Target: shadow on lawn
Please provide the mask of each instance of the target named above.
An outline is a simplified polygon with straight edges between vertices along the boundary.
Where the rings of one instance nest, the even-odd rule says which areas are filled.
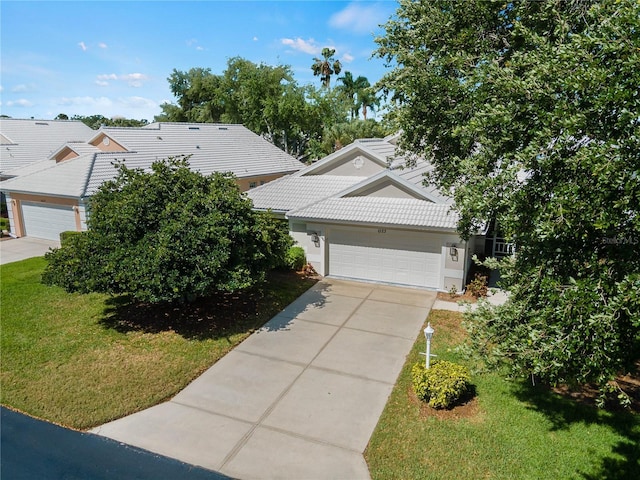
[[[104,315],[100,322],[103,326],[120,332],[141,331],[147,333],[175,332],[187,339],[201,340],[230,337],[235,334],[251,331],[260,327],[317,282],[317,278],[300,275],[293,272],[272,272],[266,282],[262,285],[242,292],[232,293],[220,292],[187,304],[154,304],[137,302],[126,296],[113,297],[107,300]]]
[[[593,472],[578,472],[585,480],[638,480],[640,471],[640,416],[629,412],[622,411],[612,412],[599,409],[592,405],[582,403],[559,395],[544,386],[533,386],[527,382],[523,382],[517,389],[516,394],[520,400],[528,404],[531,408],[544,414],[553,423],[552,430],[564,430],[577,423],[607,425],[611,430],[625,438],[614,445],[610,456],[601,459],[601,465]],[[590,453],[584,452],[585,456]]]

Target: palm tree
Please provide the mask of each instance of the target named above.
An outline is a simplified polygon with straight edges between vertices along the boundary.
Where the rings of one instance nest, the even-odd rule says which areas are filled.
[[[342,82],[341,86],[335,87],[342,91],[351,103],[351,118],[352,120],[358,116],[360,106],[355,97],[359,97],[361,91],[370,87],[370,84],[367,78],[363,76],[359,76],[354,80],[351,72],[345,70],[344,76],[337,79]]]
[[[361,106],[363,110],[363,117],[365,121],[367,118],[367,109],[372,109],[370,110],[375,111],[375,107],[379,106],[380,102],[380,99],[376,97],[374,90],[369,86],[358,91],[357,98],[358,111]]]
[[[311,68],[313,69],[314,76],[319,76],[323,86],[330,88],[330,79],[331,75],[340,73],[342,68],[340,61],[333,59],[336,50],[324,47],[321,53],[323,58],[314,58],[314,62]]]

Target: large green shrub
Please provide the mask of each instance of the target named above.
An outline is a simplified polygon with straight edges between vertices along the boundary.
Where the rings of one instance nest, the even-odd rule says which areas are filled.
[[[81,234],[81,232],[75,231],[62,231],[64,232],[60,232],[59,236],[61,245],[62,245],[66,244],[69,240],[69,238],[77,235]]]
[[[6,218],[2,217],[1,219],[0,217],[0,232],[6,230],[8,231],[10,228],[10,223],[8,218]]]
[[[436,361],[431,364],[430,369],[426,369],[424,364],[420,362],[415,364],[412,369],[412,381],[414,389],[418,398],[428,403],[429,406],[440,409],[445,408],[451,408],[454,404],[471,391],[470,376],[467,368],[461,365],[446,361]]]
[[[254,211],[250,200],[239,190],[235,178],[229,174],[216,173],[206,176],[191,170],[186,159],[174,159],[154,163],[149,171],[133,170],[120,165],[116,179],[104,183],[91,198],[87,232],[69,237],[60,248],[49,252],[45,257],[49,263],[42,276],[45,283],[60,285],[70,291],[130,294],[139,301],[156,303],[191,301],[216,291],[235,291],[249,287],[263,280],[267,271],[281,264],[292,241],[286,229],[269,214]]]
[[[288,269],[298,271],[302,269],[306,263],[306,259],[305,252],[303,248],[298,246],[293,246],[288,249],[285,258],[285,264]]]

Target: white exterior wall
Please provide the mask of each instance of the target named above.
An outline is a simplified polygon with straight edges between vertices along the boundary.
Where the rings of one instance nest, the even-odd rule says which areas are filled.
[[[468,266],[468,260],[472,253],[466,242],[462,241],[456,233],[447,233],[426,231],[404,230],[410,234],[421,234],[427,236],[429,244],[435,240],[441,247],[439,280],[437,290],[449,291],[454,285],[457,291],[462,291]],[[377,230],[377,227],[334,226],[325,224],[315,224],[290,221],[290,233],[298,245],[305,250],[307,260],[320,275],[331,275],[331,267],[329,263],[329,251],[332,229],[337,228],[343,229],[348,228],[368,230]],[[459,254],[453,258],[450,254],[450,246],[454,246]],[[319,239],[317,243],[312,242],[312,233],[316,233]],[[397,232],[403,230],[387,228],[385,230]]]
[[[317,225],[289,221],[289,226],[290,234],[293,238],[298,246],[302,247],[305,251],[307,262],[311,264],[319,275],[326,275],[325,268],[325,242],[324,229]],[[312,242],[312,233],[318,234],[318,242]]]

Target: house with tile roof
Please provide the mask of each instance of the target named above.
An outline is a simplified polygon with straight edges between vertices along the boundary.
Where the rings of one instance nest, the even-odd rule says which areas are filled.
[[[23,168],[40,162],[50,157],[53,152],[63,144],[67,142],[85,142],[94,135],[95,131],[80,121],[60,120],[44,120],[0,118],[0,180],[16,176]]]
[[[446,291],[454,287],[463,290],[473,254],[484,250],[484,238],[481,234],[464,242],[456,232],[458,217],[450,197],[441,193],[435,185],[425,184],[424,174],[432,170],[432,164],[421,159],[414,159],[407,168],[407,159],[397,153],[395,135],[384,139],[359,140],[304,169],[248,192],[256,209],[272,211],[275,215],[288,220],[291,235],[306,252],[307,259],[320,274],[368,281],[407,285]]]
[[[57,239],[62,231],[80,231],[86,229],[87,201],[102,183],[115,177],[117,172],[115,164],[123,163],[130,168],[148,169],[154,161],[175,157],[187,156],[191,168],[206,175],[216,172],[230,172],[234,174],[241,190],[248,190],[302,169],[304,165],[266,140],[241,125],[170,123],[155,123],[140,127],[104,127],[96,131],[85,141],[67,141],[60,144],[37,162],[13,172],[16,177],[0,182],[0,190],[6,194],[13,235]]]

